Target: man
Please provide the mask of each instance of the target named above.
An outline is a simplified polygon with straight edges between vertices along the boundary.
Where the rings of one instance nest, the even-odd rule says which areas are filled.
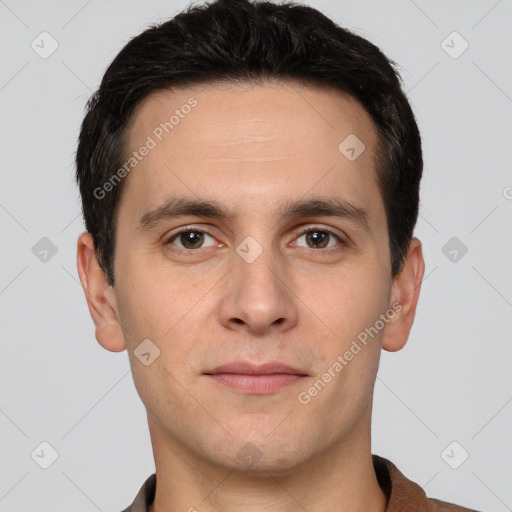
[[[397,511],[470,510],[426,497],[421,487],[407,479],[391,462],[370,452],[372,397],[381,350],[398,351],[405,345],[413,322],[424,270],[421,242],[412,235],[417,218],[422,165],[421,142],[416,122],[392,64],[372,43],[341,28],[312,8],[292,4],[252,3],[248,0],[221,0],[193,8],[147,30],[126,45],[107,70],[97,93],[91,98],[79,138],[77,171],[87,231],[78,239],[78,269],[99,343],[109,351],[128,350],[135,386],[146,408],[156,467],[126,512],[222,511]]]

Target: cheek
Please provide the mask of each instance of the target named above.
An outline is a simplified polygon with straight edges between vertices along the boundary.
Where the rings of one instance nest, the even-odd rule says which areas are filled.
[[[357,336],[360,330],[373,324],[387,308],[387,299],[390,288],[390,281],[386,279],[381,269],[375,265],[367,265],[359,268],[353,266],[320,278],[316,277],[314,288],[308,286],[309,290],[314,289],[313,293],[309,292],[310,307],[340,340],[345,340],[349,337]],[[307,291],[304,287],[303,295]]]
[[[161,268],[161,264],[144,251],[132,247],[121,256],[121,249],[116,263],[118,272],[116,284],[118,297],[118,302],[121,322],[131,336],[137,339],[141,337],[159,339],[174,325],[180,312],[189,301],[188,297],[183,297],[183,284],[169,273],[168,269]],[[194,286],[188,288],[194,296]]]
[[[206,280],[198,281],[187,276],[182,272],[137,271],[136,268],[146,269],[143,262],[133,262],[133,272],[126,266],[126,278],[120,284],[118,304],[121,322],[133,367],[142,366],[133,353],[144,339],[149,339],[154,343],[159,351],[159,355],[155,362],[155,368],[147,374],[142,367],[137,374],[142,386],[152,385],[144,380],[148,378],[155,379],[153,372],[161,372],[162,383],[169,379],[166,370],[177,377],[184,377],[190,364],[196,360],[200,346],[197,341],[204,338],[205,323],[211,326],[215,320],[210,311],[214,306],[212,296],[207,294],[213,285]]]

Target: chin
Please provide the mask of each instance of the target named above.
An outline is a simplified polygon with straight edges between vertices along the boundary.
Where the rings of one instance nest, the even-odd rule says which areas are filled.
[[[267,434],[261,436],[261,441],[256,440],[254,434],[251,441],[247,441],[242,444],[236,441],[236,445],[242,445],[234,452],[232,452],[234,442],[232,442],[222,450],[222,460],[218,460],[219,450],[214,453],[212,457],[217,465],[223,465],[234,471],[250,476],[267,476],[268,478],[269,473],[275,476],[285,476],[296,472],[298,467],[310,459],[311,454],[304,450],[303,440],[297,439],[297,445],[295,448],[289,444],[290,436],[287,437],[288,443],[274,439],[270,441]]]

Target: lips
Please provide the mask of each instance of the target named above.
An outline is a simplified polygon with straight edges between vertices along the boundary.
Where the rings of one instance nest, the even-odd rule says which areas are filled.
[[[259,395],[266,395],[275,393],[287,387],[297,385],[309,376],[303,371],[286,364],[278,362],[269,362],[264,364],[258,365],[242,361],[235,361],[217,367],[210,371],[204,374],[211,382],[224,388],[227,388],[237,393]]]
[[[270,362],[259,365],[257,365],[242,361],[235,361],[217,367],[212,370],[205,372],[206,375],[231,374],[254,375],[270,375],[274,374],[307,376],[308,374],[301,370],[279,362]]]

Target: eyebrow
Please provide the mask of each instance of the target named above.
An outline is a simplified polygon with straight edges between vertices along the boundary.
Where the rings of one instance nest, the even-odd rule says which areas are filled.
[[[185,216],[190,216],[228,220],[235,219],[238,215],[226,206],[214,200],[197,200],[184,197],[173,197],[162,205],[147,212],[138,221],[137,229],[143,231],[149,230],[162,221]],[[370,233],[369,215],[366,210],[339,197],[331,197],[327,198],[315,198],[304,200],[291,200],[284,203],[279,212],[282,219],[313,216],[324,216],[345,219],[354,223],[365,231]]]

